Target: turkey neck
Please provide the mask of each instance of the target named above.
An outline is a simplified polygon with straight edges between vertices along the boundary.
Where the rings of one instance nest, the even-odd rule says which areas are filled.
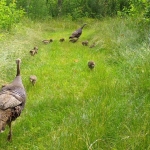
[[[17,62],[17,72],[16,76],[20,76],[20,62]]]
[[[85,24],[80,28],[83,29],[86,24]]]

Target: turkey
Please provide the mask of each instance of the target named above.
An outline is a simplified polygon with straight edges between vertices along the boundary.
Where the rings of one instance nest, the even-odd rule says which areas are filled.
[[[31,75],[29,79],[30,79],[30,81],[32,84],[34,86],[37,80],[37,77],[35,75]]]
[[[95,62],[93,61],[89,61],[88,63],[88,67],[92,70],[95,66]]]
[[[96,46],[95,42],[89,47],[92,48]]]
[[[32,57],[33,56],[36,54],[37,54],[38,50],[38,47],[34,47],[33,49],[29,51]]]
[[[88,46],[88,41],[83,41],[82,44],[84,46]]]
[[[78,38],[73,38],[68,41],[73,43],[77,42]]]
[[[44,40],[42,41],[45,45],[46,44],[53,42],[53,39],[49,39],[51,40]]]
[[[15,78],[11,83],[4,86],[2,88],[0,92],[0,133],[4,131],[7,124],[9,127],[9,131],[8,138],[7,138],[9,142],[12,138],[12,130],[11,125],[12,121],[16,120],[16,118],[20,116],[21,113],[24,108],[26,100],[26,93],[24,87],[22,83],[22,80],[20,74],[20,66],[21,60],[19,59],[16,60],[17,68],[17,73]]]
[[[35,50],[35,53],[39,52],[38,51],[38,47],[36,45],[33,49]]]
[[[66,40],[63,38],[62,38],[58,41],[63,42]]]
[[[32,49],[34,50],[31,50],[29,51],[31,55],[32,56],[33,56],[37,53],[36,50]]]
[[[79,38],[81,36],[82,32],[82,30],[86,24],[85,23],[82,27],[73,32],[71,36],[70,35],[69,39],[75,38]]]

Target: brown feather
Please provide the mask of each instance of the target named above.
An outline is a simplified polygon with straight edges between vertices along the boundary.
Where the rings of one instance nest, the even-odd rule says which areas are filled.
[[[5,127],[7,123],[10,119],[11,113],[11,109],[4,110],[0,109],[0,132],[3,132],[5,129]]]
[[[51,40],[44,40],[42,41],[45,45],[46,44],[53,42],[53,39],[49,39]]]
[[[0,97],[0,109],[6,110],[4,109],[15,107],[21,104],[22,102],[17,99],[13,96],[11,94],[8,90],[7,92],[4,93],[6,94],[1,94]]]

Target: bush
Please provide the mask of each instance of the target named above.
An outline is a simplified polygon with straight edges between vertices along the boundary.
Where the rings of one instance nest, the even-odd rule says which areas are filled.
[[[10,5],[7,5],[6,0],[1,0],[0,3],[0,27],[1,29],[10,30],[13,24],[18,23],[20,21],[24,14],[25,13],[23,9],[17,9],[16,6],[16,2],[14,1],[10,3],[8,4]]]
[[[118,11],[118,15],[121,16],[126,16],[128,15],[133,17],[137,17],[141,16],[143,20],[144,19],[147,19],[145,20],[150,21],[150,1],[148,0],[135,0],[137,1],[133,0],[130,0],[129,5],[128,7],[125,6],[122,11]]]

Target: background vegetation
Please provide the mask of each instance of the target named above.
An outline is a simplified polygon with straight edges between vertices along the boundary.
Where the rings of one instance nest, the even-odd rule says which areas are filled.
[[[7,1],[3,0],[0,4],[0,9],[6,11],[1,17],[8,18],[1,23],[0,44],[0,66],[1,70],[0,75],[0,84],[10,82],[14,79],[16,71],[15,59],[19,57],[22,61],[21,66],[21,72],[23,81],[27,94],[27,102],[24,110],[21,115],[13,124],[13,141],[10,143],[6,141],[8,129],[2,134],[0,134],[0,150],[12,150],[16,149],[21,150],[48,150],[46,149],[55,150],[91,150],[100,149],[109,150],[107,149],[116,150],[128,149],[135,150],[150,150],[150,130],[149,125],[150,115],[150,60],[150,36],[149,13],[149,1],[123,1],[121,6],[121,1],[94,1],[85,1],[87,9],[91,3],[90,11],[86,10],[89,13],[76,13],[72,11],[71,7],[82,11],[85,9],[79,9],[74,5],[83,6],[82,1],[68,0],[60,1]],[[85,21],[87,25],[84,29],[81,37],[77,43],[70,43],[68,38],[73,31],[81,26]],[[107,2],[109,5],[117,3],[111,13],[99,13],[97,9],[97,13],[93,14],[92,8],[100,8],[103,2]],[[33,87],[29,81],[29,75],[35,74],[38,78],[36,85]],[[87,66],[88,60],[94,60],[96,64],[95,69],[91,71]],[[88,40],[89,44],[96,43],[95,47],[91,49],[81,44],[83,40]],[[28,52],[35,46],[39,47],[38,54],[33,57]],[[52,44],[44,45],[41,41],[49,38],[55,39]],[[12,17],[11,24],[7,27],[7,20],[12,14],[17,16]],[[63,36],[67,40],[63,43],[58,42]],[[61,5],[57,4],[62,1]],[[9,6],[13,5],[13,9]]]
[[[50,19],[60,17],[66,17],[72,20],[76,20],[85,17],[95,18],[100,19],[108,16],[113,17],[118,15],[121,16],[128,16],[126,15],[137,17],[141,16],[143,20],[144,19],[149,22],[150,12],[150,1],[148,0],[93,0],[71,0],[73,1],[67,0],[17,0],[19,1],[13,0],[1,0],[0,5],[0,28],[6,29],[9,30],[13,24],[15,24],[20,21],[22,17],[26,14],[27,17],[34,19]]]

